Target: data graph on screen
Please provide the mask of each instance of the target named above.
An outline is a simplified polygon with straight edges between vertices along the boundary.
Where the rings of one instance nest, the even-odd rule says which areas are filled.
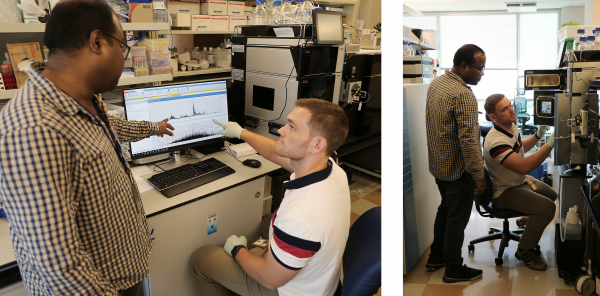
[[[218,132],[223,128],[216,124],[211,121],[189,122],[176,124],[172,124],[176,131],[175,135],[172,137],[154,137],[154,146],[158,149],[166,148],[176,144],[180,144],[192,142],[195,140],[206,138],[210,138],[222,135]]]
[[[174,136],[167,136],[159,137],[155,136],[131,143],[132,157],[175,151],[184,146],[188,147],[196,143],[201,144],[202,142],[223,137],[219,132],[224,129],[211,120],[216,119],[223,122],[228,122],[226,81],[210,81],[212,82],[197,83],[126,90],[124,92],[126,114],[128,120],[159,122],[168,119],[168,123],[174,127]]]
[[[199,98],[184,100],[169,101],[154,103],[150,105],[150,111],[153,121],[160,121],[167,118],[170,120],[185,119],[210,115],[219,115],[226,114],[226,106],[223,106],[222,101],[209,97],[203,97]]]

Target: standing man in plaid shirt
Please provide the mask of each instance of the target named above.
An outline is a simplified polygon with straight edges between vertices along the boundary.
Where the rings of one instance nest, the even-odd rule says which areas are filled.
[[[108,295],[133,296],[142,295],[142,282],[149,274],[148,261],[152,248],[148,227],[136,184],[120,149],[120,141],[137,141],[152,135],[174,135],[167,128],[174,129],[166,122],[128,121],[109,116],[100,94],[116,88],[129,48],[124,41],[123,31],[116,16],[109,6],[102,0],[62,0],[55,6],[46,26],[44,42],[49,49],[48,63],[34,63],[29,71],[29,78],[16,95],[0,113],[0,204],[6,211],[14,252],[28,295]]]
[[[477,85],[484,73],[486,58],[484,51],[476,45],[468,44],[461,47],[455,54],[453,61],[453,68],[433,81],[428,90],[426,108],[426,121],[429,163],[429,170],[435,179],[441,194],[441,201],[434,224],[434,240],[431,246],[431,252],[426,265],[427,269],[433,271],[446,266],[443,281],[449,283],[474,280],[481,277],[483,271],[462,265],[461,250],[464,238],[464,230],[468,223],[473,201],[474,195],[483,193],[486,186],[480,140],[480,134],[478,122],[478,108],[477,101],[471,89],[467,85]]]

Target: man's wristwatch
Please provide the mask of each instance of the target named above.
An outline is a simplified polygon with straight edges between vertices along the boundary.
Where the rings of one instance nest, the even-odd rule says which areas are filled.
[[[231,252],[232,257],[235,259],[236,256],[240,249],[243,248],[248,249],[243,245],[238,245],[234,247],[233,248]]]

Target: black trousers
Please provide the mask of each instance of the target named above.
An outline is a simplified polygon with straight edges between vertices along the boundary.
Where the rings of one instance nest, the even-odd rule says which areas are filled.
[[[133,286],[125,290],[120,291],[118,292],[122,295],[120,296],[145,296],[143,289],[143,286],[144,280],[141,281],[137,283]]]
[[[469,220],[474,198],[475,182],[470,174],[464,173],[460,178],[454,181],[443,181],[436,178],[436,183],[438,186],[441,196],[441,203],[438,208],[434,225],[434,240],[431,247],[430,259],[438,260],[444,260],[446,264],[446,271],[454,271],[462,266],[463,259],[461,255],[461,250],[464,238],[464,232]],[[491,184],[486,185],[491,187]]]

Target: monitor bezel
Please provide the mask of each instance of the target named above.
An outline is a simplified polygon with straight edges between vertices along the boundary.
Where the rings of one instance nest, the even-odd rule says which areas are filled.
[[[174,147],[167,148],[166,150],[154,152],[146,154],[134,156],[131,146],[131,142],[128,142],[129,149],[131,156],[131,160],[149,157],[186,149],[214,144],[219,142],[223,142],[229,139],[229,138],[222,135],[217,138],[212,139],[199,142],[184,144]],[[127,105],[125,102],[125,91],[144,89],[179,86],[197,84],[207,83],[224,82],[227,90],[227,79],[219,79],[210,81],[198,82],[182,83],[149,87],[133,88],[123,89],[122,93],[123,97],[123,103],[125,114],[125,119],[128,120],[127,115]],[[229,101],[226,95],[227,107],[228,119],[231,115]],[[174,133],[178,131],[175,130]]]
[[[344,42],[343,16],[341,12],[332,11],[324,10],[313,10],[313,24],[314,26],[313,31],[313,35],[316,35],[316,39],[315,44],[322,45],[332,45],[343,44]],[[325,41],[321,40],[319,33],[319,14],[325,14],[338,15],[340,19],[340,24],[341,40]]]

